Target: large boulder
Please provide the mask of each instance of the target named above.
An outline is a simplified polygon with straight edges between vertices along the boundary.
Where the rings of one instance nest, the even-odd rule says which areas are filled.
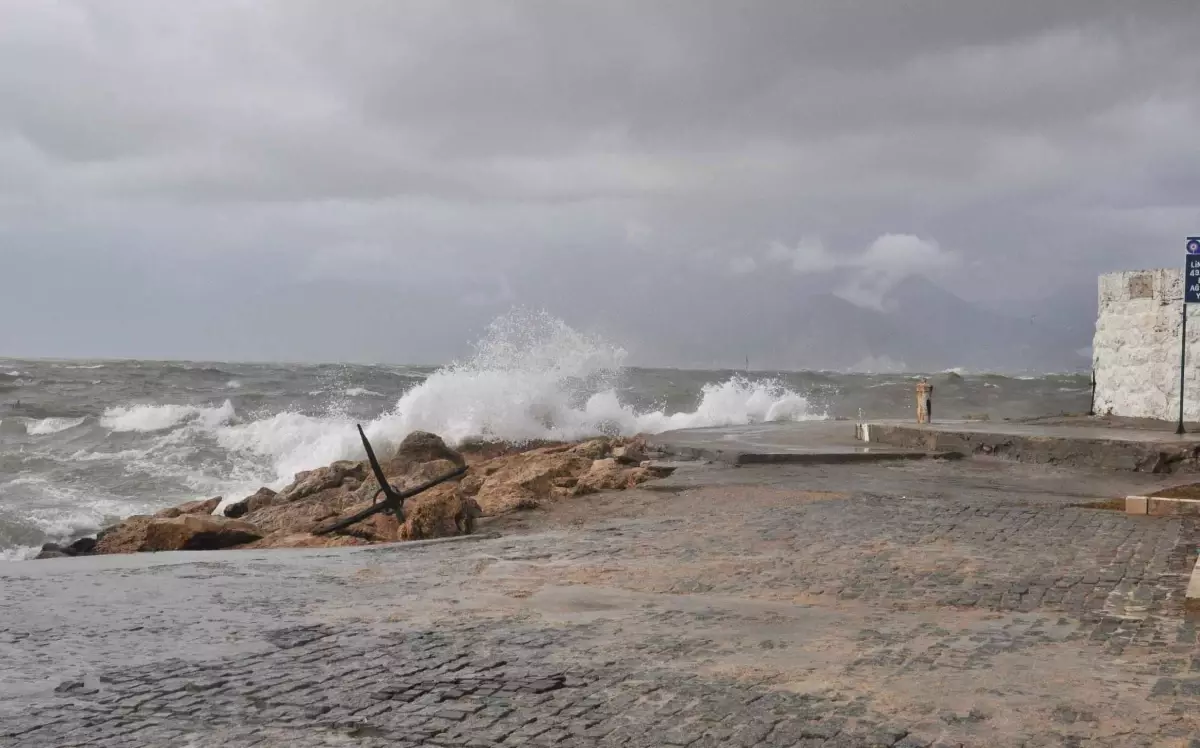
[[[161,518],[171,518],[183,515],[197,514],[204,515],[212,514],[220,503],[222,499],[221,497],[209,498],[211,499],[193,501],[189,502],[157,512],[154,516]]]
[[[369,471],[365,463],[361,462],[342,460],[325,467],[297,473],[293,482],[278,493],[274,500],[281,502],[293,502],[323,491],[335,488],[357,489]]]
[[[152,551],[187,550],[215,550],[234,547],[260,539],[264,534],[259,528],[247,522],[220,516],[188,514],[172,518],[155,518],[147,527],[143,550]]]
[[[560,487],[555,485],[556,479],[574,478],[588,470],[593,461],[585,456],[551,448],[551,450],[537,450],[500,459],[480,467],[486,476],[474,496],[484,515],[492,516],[520,509],[535,508],[548,499],[563,495]]]
[[[607,438],[598,438],[583,442],[570,448],[571,452],[588,458],[593,460],[602,459],[608,456],[613,448],[611,440]]]
[[[616,447],[611,451],[611,456],[619,462],[628,465],[639,465],[648,459],[644,441],[639,439],[633,439],[622,445]]]
[[[187,514],[173,517],[134,516],[98,534],[94,553],[103,554],[180,550],[213,550],[234,547],[255,541],[265,535],[260,529],[246,522],[214,515]]]
[[[417,540],[470,534],[474,532],[476,521],[482,514],[480,507],[474,498],[464,495],[456,485],[443,484],[417,496],[407,502],[405,508],[406,521],[397,534],[398,540]]]
[[[631,466],[627,463],[622,463],[619,458],[614,457],[595,461],[589,470],[578,478],[573,488],[573,494],[577,496],[608,490],[624,490],[633,488],[650,480],[671,475],[675,468],[660,466]]]
[[[336,517],[345,513],[348,508],[362,502],[355,493],[336,486],[291,502],[274,501],[240,518],[255,525],[268,534],[283,531],[290,533],[301,533],[310,532],[326,520]]]
[[[130,553],[141,551],[145,542],[146,530],[149,524],[155,518],[145,515],[134,515],[127,518],[118,524],[100,531],[96,536],[97,542],[93,553],[100,554],[107,554]]]
[[[251,496],[227,506],[224,511],[224,516],[232,518],[240,518],[247,514],[272,505],[278,501],[278,493],[264,486]]]
[[[457,466],[466,465],[463,455],[451,448],[437,435],[423,431],[414,431],[405,437],[391,459],[391,469],[385,468],[385,474],[390,476],[391,472],[405,472],[410,465],[439,461],[447,461]]]

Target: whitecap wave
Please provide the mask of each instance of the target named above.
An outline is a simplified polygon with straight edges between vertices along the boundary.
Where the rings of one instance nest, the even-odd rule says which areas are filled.
[[[36,546],[15,546],[17,547],[4,548],[0,549],[0,562],[19,561],[34,559],[41,549]]]
[[[50,417],[44,419],[25,422],[25,427],[28,435],[35,436],[51,435],[77,427],[83,424],[86,417],[74,418]]]
[[[353,387],[345,390],[345,395],[352,397],[373,396],[382,397],[384,394],[362,387]]]
[[[661,409],[639,410],[620,401],[615,387],[620,381],[625,353],[623,349],[577,331],[545,313],[517,311],[496,321],[470,359],[441,368],[401,397],[393,409],[363,427],[382,452],[392,448],[414,430],[431,431],[454,443],[476,436],[519,443],[537,439],[569,440],[602,434],[654,433],[672,429],[745,424],[766,421],[819,419],[806,398],[773,380],[753,381],[742,376],[704,386],[697,407],[692,411],[669,413]],[[246,423],[225,423],[214,431],[221,447],[271,465],[277,485],[287,481],[296,473],[340,459],[361,458],[361,446],[351,418],[338,414],[316,417],[289,411]]]
[[[203,425],[214,427],[232,419],[235,415],[232,403],[227,400],[223,405],[216,407],[206,407],[170,404],[160,405],[137,405],[126,407],[116,407],[106,410],[100,420],[101,425],[115,432],[151,432],[169,429],[189,421],[196,421]]]

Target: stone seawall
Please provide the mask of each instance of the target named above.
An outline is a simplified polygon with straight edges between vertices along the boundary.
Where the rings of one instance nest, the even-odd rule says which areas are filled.
[[[1183,273],[1181,269],[1159,269],[1106,274],[1099,278],[1099,310],[1093,346],[1093,362],[1096,375],[1096,413],[1173,421],[1178,417],[1179,402],[1181,313]],[[1200,315],[1189,319],[1188,332],[1189,361],[1194,362],[1186,374],[1185,419],[1192,421],[1200,419]]]

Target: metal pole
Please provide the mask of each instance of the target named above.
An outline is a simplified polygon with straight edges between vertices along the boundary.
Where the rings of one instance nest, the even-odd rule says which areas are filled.
[[[1181,435],[1187,433],[1184,424],[1184,413],[1186,358],[1187,324],[1186,277],[1185,278],[1185,298],[1183,304],[1181,331],[1181,351],[1180,376],[1179,416],[1176,434]]]
[[[1093,369],[1091,377],[1091,400],[1088,413],[1088,416],[1095,416],[1095,403],[1096,381],[1096,376],[1095,369]]]

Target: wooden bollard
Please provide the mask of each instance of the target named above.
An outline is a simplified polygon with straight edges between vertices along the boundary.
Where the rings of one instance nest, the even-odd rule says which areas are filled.
[[[922,379],[916,386],[917,414],[917,422],[920,424],[931,423],[932,419],[932,395],[933,387],[926,379]]]

